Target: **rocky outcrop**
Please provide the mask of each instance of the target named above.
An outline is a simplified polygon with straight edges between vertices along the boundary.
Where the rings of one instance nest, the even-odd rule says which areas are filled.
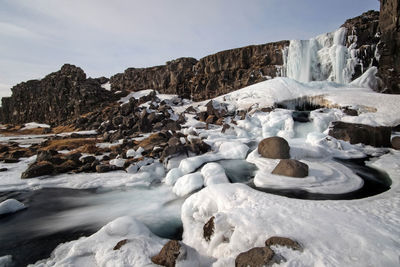
[[[360,124],[348,123],[340,121],[336,121],[332,123],[329,129],[329,135],[342,140],[350,142],[352,144],[356,144],[360,143],[377,147],[391,147],[391,127],[375,127],[367,125]]]
[[[400,4],[398,0],[380,0],[381,5],[380,10],[379,25],[381,33],[381,41],[379,45],[379,52],[380,56],[378,72],[379,77],[382,79],[383,83],[381,86],[380,91],[387,93],[393,93],[400,94],[400,17]]]
[[[341,26],[347,28],[346,39],[346,44],[348,47],[352,45],[357,52],[357,57],[359,60],[354,69],[354,73],[352,79],[353,80],[359,77],[365,70],[371,66],[378,66],[378,60],[375,53],[380,39],[379,36],[379,12],[371,10],[357,17],[348,20]]]
[[[0,119],[2,123],[12,123],[16,124],[34,121],[51,124],[59,124],[69,119],[88,112],[111,100],[113,95],[112,93],[102,88],[99,80],[88,78],[82,69],[72,65],[67,64],[62,66],[61,70],[50,74],[41,80],[33,80],[21,83],[12,88],[12,96],[2,98],[2,106],[0,110]]]
[[[116,74],[110,78],[111,87],[113,91],[127,90],[132,91],[137,91],[145,89],[153,89],[163,93],[177,94],[182,97],[197,100],[202,100],[212,98],[241,88],[267,79],[267,77],[275,77],[281,75],[281,69],[283,65],[283,59],[282,55],[284,47],[289,45],[289,41],[282,41],[280,42],[257,45],[223,51],[203,58],[198,61],[193,58],[180,58],[166,63],[166,65],[147,68],[129,68],[124,73]]]

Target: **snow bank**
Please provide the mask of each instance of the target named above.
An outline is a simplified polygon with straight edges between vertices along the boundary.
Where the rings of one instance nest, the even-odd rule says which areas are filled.
[[[109,223],[103,227],[96,233],[88,237],[84,237],[75,241],[70,242],[59,245],[53,252],[50,259],[40,261],[33,265],[42,267],[47,266],[83,266],[87,267],[108,266],[143,266],[152,265],[150,258],[158,253],[166,241],[152,234],[148,228],[143,224],[131,217],[120,217]],[[119,250],[112,250],[118,242],[126,239],[127,241]]]
[[[189,194],[193,192],[198,189],[202,188],[204,184],[204,179],[201,173],[197,172],[195,173],[188,174],[183,176],[178,179],[177,180],[173,188],[173,192],[177,195],[180,196],[184,196]]]
[[[201,170],[201,174],[203,175],[204,179],[204,185],[207,186],[214,184],[226,183],[230,183],[225,173],[224,169],[220,164],[216,163],[206,163]]]
[[[400,194],[392,194],[390,199],[359,201],[306,201],[281,197],[256,191],[242,184],[224,184],[210,186],[191,196],[184,203],[182,209],[182,219],[184,227],[183,241],[205,255],[217,258],[217,262],[212,266],[234,266],[234,260],[238,254],[257,246],[263,246],[266,239],[274,235],[289,237],[301,243],[305,248],[303,252],[299,252],[284,248],[279,249],[279,253],[286,259],[285,266],[396,266],[398,262],[398,252],[400,233],[398,226]],[[203,234],[203,226],[209,219],[214,216],[215,229],[210,241],[205,241]],[[388,204],[385,210],[380,209]]]
[[[17,200],[13,199],[8,199],[0,203],[0,215],[6,214],[9,213],[14,213],[18,211],[26,208],[25,205]]]
[[[46,124],[42,124],[34,122],[29,122],[31,123],[25,123],[23,128],[20,129],[23,130],[38,128],[50,128],[50,125]]]

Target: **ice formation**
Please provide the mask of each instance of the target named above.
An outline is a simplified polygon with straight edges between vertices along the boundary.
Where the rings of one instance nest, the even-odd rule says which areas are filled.
[[[340,83],[349,83],[354,73],[354,68],[358,60],[353,44],[346,48],[345,44],[346,28],[341,28],[334,32],[323,34],[309,40],[291,40],[288,50],[287,56],[284,60],[286,67],[286,71],[287,77],[303,82],[316,81],[321,81],[325,80]]]

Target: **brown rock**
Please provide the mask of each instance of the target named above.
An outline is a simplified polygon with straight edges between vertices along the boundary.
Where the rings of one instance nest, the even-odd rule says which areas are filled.
[[[214,222],[215,217],[213,215],[205,225],[204,224],[203,231],[203,236],[206,241],[210,241],[211,237],[214,233],[214,227],[215,229]]]
[[[264,139],[259,143],[258,148],[258,152],[261,156],[266,158],[281,159],[286,159],[290,158],[290,153],[289,155],[290,148],[288,142],[283,138],[275,136],[276,137],[271,137]]]
[[[152,257],[151,259],[153,263],[164,266],[169,267],[174,267],[177,259],[180,253],[180,250],[181,246],[179,242],[175,240],[171,240],[165,244],[161,250],[158,255]]]
[[[393,137],[391,141],[392,147],[393,148],[397,150],[400,150],[400,136],[397,136]]]
[[[216,119],[217,118],[213,115],[209,115],[205,121],[207,124],[213,124]]]
[[[296,160],[292,159],[282,159],[272,172],[272,174],[292,177],[303,178],[307,176],[308,176],[308,165]]]
[[[367,125],[349,123],[338,121],[332,123],[331,127],[329,129],[329,135],[342,140],[350,142],[352,144],[356,144],[361,143],[377,147],[390,147],[391,145],[390,141],[391,133],[391,127],[375,127]]]
[[[265,245],[268,247],[273,246],[284,246],[290,248],[294,250],[302,250],[302,246],[297,242],[291,239],[283,237],[274,236],[269,238],[265,241]]]
[[[30,165],[26,171],[22,173],[21,178],[23,179],[36,177],[45,175],[49,175],[53,174],[54,170],[54,168],[53,164],[47,161],[43,161],[41,162],[36,162]]]
[[[102,164],[98,164],[100,165],[95,166],[96,172],[101,173],[109,172],[113,170],[112,169],[110,165]],[[92,166],[93,162],[92,164],[89,165]]]
[[[275,254],[274,253],[269,247],[255,247],[245,252],[241,253],[236,257],[235,262],[235,267],[259,267],[272,265],[274,262],[273,258]]]
[[[114,246],[113,250],[118,250],[129,241],[126,239],[124,239],[120,241]]]

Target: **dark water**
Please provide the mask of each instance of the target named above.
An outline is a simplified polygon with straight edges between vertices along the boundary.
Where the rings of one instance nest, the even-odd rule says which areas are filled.
[[[13,214],[0,216],[0,256],[7,255],[12,255],[14,266],[26,266],[27,264],[34,263],[41,259],[48,258],[55,247],[61,243],[77,239],[83,236],[88,236],[99,229],[84,225],[78,229],[67,229],[56,233],[52,232],[44,234],[38,233],[36,229],[37,225],[43,224],[49,214],[54,214],[61,211],[81,207],[77,202],[71,203],[65,202],[62,197],[67,196],[73,196],[79,198],[84,198],[96,192],[92,190],[54,189],[43,189],[39,190],[33,191],[5,192],[0,193],[0,201],[10,198],[14,198],[24,203],[28,208]]]
[[[160,237],[172,239],[182,239],[182,224],[179,219],[171,218],[162,214],[156,214],[151,207],[146,207],[146,203],[152,199],[141,199],[140,193],[147,194],[146,190],[129,191],[125,192],[116,190],[111,191],[79,190],[60,188],[45,188],[33,191],[0,192],[0,202],[9,198],[17,199],[26,205],[27,209],[0,217],[0,256],[12,255],[14,266],[24,266],[49,257],[52,251],[61,243],[77,239],[83,236],[88,236],[99,230],[106,223],[119,216],[143,214],[149,220],[153,220],[148,214],[154,213],[154,222],[158,220],[157,225],[148,225],[151,230]],[[167,210],[169,205],[181,205],[174,202],[183,200],[177,199],[165,204]],[[138,202],[138,198],[144,201],[131,206],[131,202]],[[115,205],[123,206],[120,210],[115,210]],[[143,210],[134,209],[138,206],[143,206]],[[98,217],[107,210],[103,218]],[[58,226],[59,222],[65,222]]]

